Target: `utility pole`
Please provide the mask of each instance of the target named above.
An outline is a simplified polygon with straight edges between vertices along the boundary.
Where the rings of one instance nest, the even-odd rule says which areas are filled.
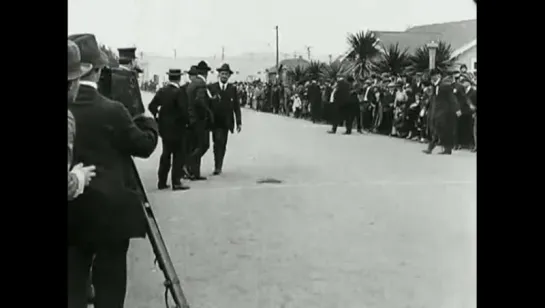
[[[311,59],[311,52],[312,46],[305,46],[305,47],[307,51],[308,60],[310,61]]]
[[[329,64],[333,63],[332,62],[332,54],[329,54]]]
[[[278,73],[279,64],[279,31],[278,24],[275,28],[276,34],[276,63],[277,75],[279,72]]]
[[[223,63],[225,56],[225,48],[226,47],[222,46],[222,54],[221,59]]]

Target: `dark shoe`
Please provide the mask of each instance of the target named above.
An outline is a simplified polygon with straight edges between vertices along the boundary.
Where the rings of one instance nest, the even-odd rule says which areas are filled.
[[[182,184],[175,184],[174,186],[173,184],[172,190],[174,191],[187,190],[191,188],[189,186],[185,186]]]
[[[363,131],[360,129],[358,129],[357,132],[361,134],[363,134]]]
[[[219,175],[223,172],[221,170],[217,169],[215,171],[214,169],[213,175]]]
[[[192,181],[200,181],[207,180],[207,178],[202,176],[194,176],[189,179]]]
[[[165,183],[159,183],[157,186],[159,190],[162,190],[170,188],[170,186]]]
[[[432,151],[427,149],[425,150],[422,151],[422,152],[429,155],[430,154],[432,154]]]
[[[331,130],[326,132],[329,134],[336,134],[336,131]]]
[[[351,132],[349,131],[347,131],[342,134],[346,135],[351,135]]]
[[[451,155],[452,153],[452,151],[442,151],[437,154],[441,155]]]

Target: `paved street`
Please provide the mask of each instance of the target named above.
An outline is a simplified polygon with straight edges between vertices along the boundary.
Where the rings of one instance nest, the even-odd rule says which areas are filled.
[[[205,182],[191,183],[191,190],[182,192],[156,191],[156,175],[160,146],[150,159],[137,162],[162,231],[192,308],[472,308],[476,306],[476,154],[463,151],[447,156],[421,154],[426,145],[375,135],[342,135],[343,128],[335,135],[326,134],[327,126],[312,124],[305,121],[245,110],[243,114],[243,130],[241,134],[230,135],[224,173]],[[126,308],[164,308],[162,274],[154,265],[152,252],[147,240],[134,240],[131,245],[129,260],[129,284]],[[203,173],[209,175],[213,169],[213,156],[210,148],[203,164]],[[281,184],[256,184],[257,179],[270,178],[281,180]]]

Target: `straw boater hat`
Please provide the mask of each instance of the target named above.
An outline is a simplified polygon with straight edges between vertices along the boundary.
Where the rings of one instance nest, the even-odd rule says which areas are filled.
[[[222,64],[220,68],[217,69],[217,72],[225,71],[229,72],[230,76],[231,74],[232,76],[233,72],[230,68],[229,64],[225,63],[223,64]]]
[[[71,35],[67,38],[73,41],[78,47],[80,51],[81,57],[81,62],[86,63],[92,64],[93,68],[102,68],[108,65],[108,58],[105,53],[101,51],[99,47],[96,39],[93,34],[74,34],[76,35]]]
[[[179,69],[169,69],[169,70],[166,74],[169,76],[180,76],[182,75],[182,71]]]
[[[81,63],[81,56],[80,51],[77,45],[72,41],[68,39],[68,51],[67,55],[68,61],[68,81],[72,81],[81,77],[88,73],[92,69],[92,65],[88,63]]]

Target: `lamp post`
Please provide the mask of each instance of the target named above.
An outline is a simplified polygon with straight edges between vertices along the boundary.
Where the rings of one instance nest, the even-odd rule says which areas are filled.
[[[431,42],[427,44],[427,45],[429,52],[429,68],[430,70],[435,68],[436,60],[436,53],[439,46],[438,42],[432,41]]]

